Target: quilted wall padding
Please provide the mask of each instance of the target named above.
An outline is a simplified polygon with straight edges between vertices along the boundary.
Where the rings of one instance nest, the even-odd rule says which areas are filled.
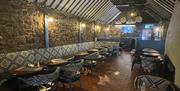
[[[76,53],[81,51],[85,51],[91,48],[101,46],[108,46],[117,45],[118,47],[118,43],[116,42],[96,41],[98,42],[87,42],[75,44],[60,46],[48,48],[36,49],[32,50],[22,51],[9,53],[3,54],[5,53],[0,54],[0,73],[6,71],[11,70],[15,68],[19,67],[23,65],[26,65],[30,63],[35,63],[50,60],[55,58],[59,58],[65,56],[72,55]]]

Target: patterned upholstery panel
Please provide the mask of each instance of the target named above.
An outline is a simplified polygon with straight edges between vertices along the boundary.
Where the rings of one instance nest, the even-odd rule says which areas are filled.
[[[105,46],[116,45],[119,43],[115,42],[98,41],[96,42],[88,42],[76,44],[67,45],[54,47],[48,48],[44,48],[31,50],[16,52],[4,54],[0,54],[0,73],[5,71],[13,69],[23,65],[26,65],[30,63],[34,63],[41,62],[46,60],[50,60],[56,58],[62,57],[65,56],[72,55],[78,52],[87,50],[94,47],[101,46]]]
[[[94,47],[94,42],[87,42],[83,43],[77,44],[78,48],[78,51],[84,51]]]
[[[119,42],[115,42],[103,41],[98,41],[96,42],[95,43],[96,48],[97,47],[102,46],[119,46]]]
[[[48,48],[44,48],[31,50],[25,51],[16,52],[4,54],[0,54],[0,73],[5,71],[13,69],[23,65],[26,65],[30,63],[34,63],[41,62],[46,60],[50,60],[56,58],[62,57],[65,56],[72,55],[80,51],[84,51],[90,48],[94,47],[94,42],[84,42],[86,43],[82,43],[69,45],[60,46]]]
[[[25,65],[29,63],[34,63],[35,58],[34,53],[34,51],[30,50],[26,51],[25,51],[10,53],[4,54],[0,54],[0,72],[7,71],[5,70],[10,70],[14,68],[18,67],[22,65]]]

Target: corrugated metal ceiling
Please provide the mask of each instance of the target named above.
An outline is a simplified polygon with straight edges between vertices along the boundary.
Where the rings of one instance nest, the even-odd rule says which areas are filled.
[[[121,11],[125,10],[125,11],[133,8],[137,8],[142,11],[143,14],[144,12],[144,11],[154,18],[155,20],[159,21],[163,19],[170,19],[171,16],[173,12],[174,8],[174,7],[176,0],[111,0],[112,3],[117,6],[117,8],[121,10]],[[120,6],[122,7],[119,7]]]
[[[120,10],[115,7],[111,2],[110,0],[29,0],[27,1],[38,3],[43,3],[47,6],[52,8],[60,10],[62,12],[63,12],[80,17],[86,19],[94,21],[98,21],[105,24],[110,23],[114,19],[120,14]]]

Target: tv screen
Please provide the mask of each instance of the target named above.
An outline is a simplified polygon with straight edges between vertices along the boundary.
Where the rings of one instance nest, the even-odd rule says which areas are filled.
[[[146,29],[152,29],[154,26],[154,24],[145,24],[144,27]]]
[[[133,33],[134,29],[134,27],[130,26],[124,26],[121,28],[121,32],[124,33]]]

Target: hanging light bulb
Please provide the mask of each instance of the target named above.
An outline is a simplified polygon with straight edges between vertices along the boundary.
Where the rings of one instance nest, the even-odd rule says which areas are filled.
[[[135,20],[136,22],[141,23],[142,21],[143,20],[141,16],[137,16]]]
[[[126,17],[122,17],[120,20],[121,23],[126,23],[127,20]]]
[[[132,12],[131,11],[130,16],[134,17],[132,16],[135,16],[135,14],[136,13]]]

